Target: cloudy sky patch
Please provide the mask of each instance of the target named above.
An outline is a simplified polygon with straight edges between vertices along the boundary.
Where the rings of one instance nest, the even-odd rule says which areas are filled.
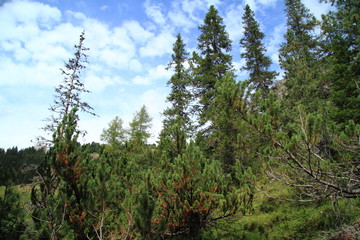
[[[233,42],[233,59],[239,81],[246,79],[246,74],[238,70],[245,63],[239,56],[239,40],[243,35],[242,18],[244,3],[250,4],[254,9],[266,35],[265,42],[269,54],[275,63],[274,68],[279,68],[276,63],[277,53],[285,28],[285,22],[283,0],[175,0],[171,1],[151,0],[140,1],[124,0],[120,2],[115,0],[74,1],[66,0],[57,1],[41,0],[13,0],[0,3],[0,22],[2,27],[0,37],[0,136],[0,148],[8,148],[13,146],[26,147],[34,145],[31,141],[43,134],[40,129],[44,124],[43,119],[51,115],[47,108],[53,103],[54,88],[63,80],[60,69],[74,53],[74,44],[78,43],[80,33],[85,30],[85,46],[90,48],[87,68],[81,74],[81,78],[91,92],[82,96],[95,110],[99,117],[81,115],[80,127],[89,131],[84,141],[89,142],[94,141],[99,142],[101,132],[116,115],[122,118],[126,124],[132,119],[133,113],[145,104],[153,120],[152,137],[150,142],[156,142],[157,136],[162,126],[162,112],[168,105],[165,100],[171,89],[165,85],[173,73],[165,68],[171,59],[172,49],[177,34],[181,33],[189,52],[196,50],[197,40],[199,34],[198,27],[202,22],[210,5],[214,4],[223,18],[229,35]],[[318,17],[330,9],[322,4],[314,3],[310,0],[303,1]]]

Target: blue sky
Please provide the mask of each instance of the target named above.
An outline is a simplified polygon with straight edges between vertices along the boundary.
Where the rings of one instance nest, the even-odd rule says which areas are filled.
[[[116,115],[122,118],[126,127],[136,111],[144,104],[153,118],[152,137],[149,142],[156,142],[158,134],[162,126],[162,118],[161,113],[167,106],[165,99],[170,89],[165,85],[173,73],[164,69],[171,59],[172,47],[177,33],[181,33],[189,52],[196,51],[196,40],[199,35],[198,27],[202,22],[210,5],[215,5],[223,19],[230,37],[233,42],[233,54],[234,67],[238,70],[244,63],[239,56],[241,50],[238,43],[243,34],[242,19],[244,4],[249,4],[255,12],[257,20],[266,36],[265,45],[274,63],[273,68],[278,70],[277,59],[277,52],[286,28],[282,0],[175,0],[171,1],[159,0],[22,0],[6,1],[0,0],[0,22],[1,26],[0,43],[0,149],[15,146],[22,148],[35,145],[30,141],[43,134],[40,128],[45,124],[42,120],[50,116],[48,108],[53,101],[54,89],[62,80],[60,69],[68,59],[73,56],[73,45],[77,43],[82,29],[86,32],[85,46],[89,48],[89,63],[82,73],[81,78],[91,93],[83,95],[83,99],[93,106],[98,117],[87,115],[80,115],[80,128],[89,131],[82,142],[100,141],[100,133]],[[329,9],[328,5],[321,4],[316,0],[303,0],[304,4],[318,17]],[[246,73],[238,71],[237,76],[239,81],[246,78]]]

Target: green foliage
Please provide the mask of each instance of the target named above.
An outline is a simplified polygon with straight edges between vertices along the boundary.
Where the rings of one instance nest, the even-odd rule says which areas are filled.
[[[211,110],[213,105],[212,102],[215,96],[215,86],[216,82],[221,81],[222,78],[226,73],[233,72],[232,65],[232,58],[230,54],[231,48],[231,41],[229,38],[228,34],[225,30],[225,25],[223,24],[223,20],[218,13],[214,6],[210,6],[209,10],[204,19],[204,23],[198,27],[201,33],[198,39],[198,48],[200,52],[200,55],[194,52],[192,57],[193,65],[192,73],[194,77],[193,82],[196,97],[198,98],[200,105],[197,106],[196,109],[201,125],[205,124],[209,119],[212,113]]]
[[[78,129],[78,110],[92,113],[92,108],[79,98],[81,92],[87,92],[79,77],[86,61],[83,32],[74,57],[65,66],[64,81],[56,90],[57,96],[51,109],[55,115],[46,127],[53,132],[53,144],[46,153],[33,149],[0,149],[1,184],[12,178],[19,183],[27,183],[36,172],[37,177],[31,190],[31,216],[26,217],[22,208],[26,205],[14,187],[6,186],[0,196],[0,238],[69,239],[314,239],[325,231],[330,232],[340,225],[354,222],[360,215],[359,190],[360,128],[358,118],[358,78],[359,42],[357,16],[358,5],[356,1],[331,0],[337,11],[328,13],[322,21],[323,43],[315,33],[319,23],[299,0],[285,0],[288,31],[279,53],[281,66],[284,71],[284,79],[271,89],[275,72],[269,70],[271,62],[262,43],[264,37],[250,7],[246,5],[243,19],[245,34],[240,43],[245,51],[240,56],[247,61],[242,70],[249,71],[249,80],[237,83],[232,67],[231,44],[222,19],[212,5],[199,28],[198,51],[189,59],[180,33],[173,47],[172,61],[167,66],[175,71],[168,83],[172,89],[167,99],[172,104],[165,112],[164,126],[158,146],[147,144],[152,120],[144,106],[136,113],[128,129],[123,129],[121,118],[115,117],[101,136],[106,145],[93,143],[81,146],[78,139],[82,132]],[[190,105],[198,121],[196,141],[186,141],[192,134],[192,119],[189,112]],[[18,174],[18,170],[24,170],[26,164],[37,164],[43,159],[35,171]],[[31,218],[34,224],[26,222]],[[189,61],[190,69],[185,67]]]
[[[322,30],[325,37],[323,51],[328,53],[326,59],[329,70],[327,76],[330,80],[331,84],[331,99],[336,107],[332,113],[333,119],[340,123],[345,123],[349,120],[353,120],[355,123],[360,124],[360,102],[359,98],[360,74],[359,66],[360,62],[360,36],[359,38],[360,27],[358,15],[360,6],[357,0],[341,1],[343,0],[330,0],[336,11],[331,11],[323,17]]]
[[[239,200],[244,196],[247,203],[251,202],[251,198],[249,192],[238,190],[231,184],[231,178],[223,173],[219,161],[206,159],[200,149],[191,142],[184,153],[176,158],[173,163],[167,163],[165,171],[157,173],[154,186],[157,194],[157,200],[160,205],[160,212],[159,221],[166,221],[166,231],[169,236],[184,236],[191,237],[198,236],[200,230],[208,226],[213,222],[223,218],[230,217],[241,210],[245,211],[248,206]]]
[[[244,10],[245,10],[243,17],[244,31],[244,37],[240,39],[240,44],[244,51],[240,56],[246,60],[246,64],[241,70],[249,71],[249,83],[253,83],[255,90],[262,89],[262,93],[265,94],[269,91],[269,88],[272,84],[274,79],[277,74],[275,71],[268,71],[269,68],[272,63],[270,58],[264,55],[266,50],[262,42],[264,37],[264,33],[260,31],[258,22],[256,20],[254,14],[249,5],[246,5]]]
[[[101,140],[106,142],[108,150],[106,151],[115,153],[120,150],[120,148],[124,146],[126,139],[127,141],[127,130],[122,127],[123,123],[122,119],[117,116],[109,123],[109,125],[107,129],[103,129],[103,131],[100,138]]]
[[[38,149],[31,147],[27,148],[18,150],[16,146],[14,148],[10,148],[5,151],[4,149],[0,149],[0,185],[6,185],[7,181],[10,181],[16,184],[26,184],[30,183],[36,175],[35,168],[43,161],[45,153],[43,148]]]
[[[150,126],[151,128],[151,123],[152,119],[148,113],[145,105],[143,105],[139,111],[135,113],[132,121],[130,124],[130,128],[129,132],[130,136],[130,142],[131,142],[135,145],[142,145],[146,144],[147,140],[151,135],[149,131]]]
[[[188,88],[191,82],[191,76],[188,69],[184,66],[188,61],[188,54],[185,49],[186,44],[184,44],[180,34],[178,34],[177,39],[173,46],[172,61],[168,65],[168,69],[172,68],[174,70],[174,74],[167,83],[168,86],[171,86],[171,91],[167,97],[167,101],[171,103],[171,107],[166,109],[164,112],[165,119],[164,120],[164,131],[166,131],[168,125],[172,125],[177,118],[181,118],[182,122],[181,128],[189,135],[192,129],[191,124],[189,113],[189,105],[192,97],[189,89]]]
[[[25,215],[24,211],[21,205],[20,195],[14,187],[6,184],[4,192],[0,197],[0,235],[0,239],[20,239],[21,236],[26,227],[24,223]]]
[[[329,98],[329,83],[327,79],[324,75],[325,70],[323,68],[321,55],[318,50],[320,46],[319,37],[315,35],[315,31],[319,23],[300,0],[288,0],[284,2],[286,6],[285,10],[287,18],[287,24],[288,28],[286,34],[284,35],[285,41],[281,46],[279,51],[280,65],[284,72],[284,84],[286,88],[284,96],[286,100],[284,103],[286,108],[293,114],[293,108],[299,104],[306,106],[307,110],[313,112],[325,107],[326,101],[320,101]]]

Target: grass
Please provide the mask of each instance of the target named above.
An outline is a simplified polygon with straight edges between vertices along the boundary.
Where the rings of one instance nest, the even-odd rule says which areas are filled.
[[[203,239],[215,239],[224,240],[228,239],[251,240],[266,239],[273,240],[302,239],[300,240],[313,239],[323,239],[324,233],[331,233],[342,225],[352,223],[358,219],[360,215],[360,201],[357,199],[343,199],[338,201],[338,214],[334,211],[333,204],[330,200],[319,202],[306,203],[292,202],[270,198],[258,191],[255,196],[253,205],[255,210],[251,215],[234,217],[231,221],[223,221],[215,225],[213,230],[204,233]],[[277,182],[270,184],[262,181],[259,186],[268,193],[283,198],[290,198],[294,197],[292,189]]]

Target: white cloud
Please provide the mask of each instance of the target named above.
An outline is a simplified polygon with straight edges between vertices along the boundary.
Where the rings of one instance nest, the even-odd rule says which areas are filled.
[[[162,6],[159,4],[155,4],[150,2],[152,1],[148,0],[144,2],[145,12],[150,19],[156,23],[160,25],[164,25],[166,23],[166,19],[163,13],[162,12]]]
[[[173,73],[171,70],[166,70],[166,66],[164,65],[159,65],[153,68],[150,68],[145,76],[138,75],[136,76],[132,79],[132,83],[136,84],[137,85],[149,85],[153,83],[157,80],[164,79],[170,79],[170,78]]]
[[[48,86],[53,86],[58,83],[61,78],[59,66],[53,66],[43,62],[29,65],[21,63],[17,63],[12,60],[8,58],[0,58],[0,69],[1,77],[0,86],[13,86],[20,85],[22,86],[27,85]]]
[[[147,108],[149,115],[153,118],[151,132],[152,134],[149,140],[149,143],[156,143],[159,134],[162,128],[162,122],[163,118],[162,113],[164,109],[168,106],[168,103],[166,102],[167,90],[163,88],[160,88],[156,89],[151,89],[143,93],[143,94],[140,99],[140,103],[141,101]]]
[[[152,79],[147,76],[136,76],[132,79],[132,83],[136,84],[137,85],[149,85],[151,81],[151,80]]]
[[[140,55],[143,57],[160,57],[164,55],[164,54],[168,54],[172,52],[172,46],[176,39],[172,34],[170,30],[165,29],[158,35],[152,38],[147,42],[146,46],[140,48]]]
[[[121,77],[117,76],[97,76],[93,74],[91,74],[87,76],[84,81],[87,88],[89,90],[93,93],[101,93],[107,87],[117,85],[128,85],[128,82],[124,81]]]
[[[154,35],[150,32],[146,30],[136,21],[126,21],[123,26],[128,31],[130,36],[135,42],[140,43],[144,43],[150,38]]]
[[[32,25],[36,21],[39,25],[39,27],[48,29],[61,20],[61,12],[56,8],[40,3],[27,1],[16,0],[5,4],[0,9],[0,22],[4,22],[5,20],[7,24],[3,24],[2,31],[8,28],[12,29],[14,25],[21,24],[21,25],[26,24]],[[17,16],[15,20],[12,16]]]
[[[197,25],[191,20],[186,16],[184,12],[177,8],[168,13],[168,16],[172,23],[172,26],[183,28],[184,31],[187,32],[192,28],[196,27]]]
[[[103,11],[108,9],[110,7],[108,5],[104,5],[99,8]]]
[[[269,36],[269,40],[268,44],[266,44],[267,53],[271,55],[272,62],[278,64],[279,61],[278,56],[278,52],[280,45],[283,41],[283,37],[286,31],[286,25],[287,24],[283,23],[274,28],[274,30],[270,33],[273,33]]]
[[[129,63],[129,69],[135,72],[140,72],[143,68],[143,66],[141,62],[137,59],[132,59]]]
[[[230,39],[237,44],[239,40],[243,33],[242,14],[243,16],[243,6],[241,5],[230,5],[226,14],[224,18],[224,23],[226,27],[226,30],[229,34]]]
[[[206,12],[208,9],[207,5],[201,0],[183,0],[185,1],[181,1],[181,7],[183,11],[184,12],[188,15],[190,19],[198,25],[198,24],[202,23],[203,17],[203,16],[199,14],[199,11],[201,11],[201,13]]]
[[[256,1],[265,6],[274,6],[277,1],[278,0],[258,0]]]
[[[302,0],[303,4],[313,13],[315,17],[319,20],[321,19],[321,15],[324,14],[325,14],[332,9],[332,8],[331,4],[317,1],[311,0]]]

